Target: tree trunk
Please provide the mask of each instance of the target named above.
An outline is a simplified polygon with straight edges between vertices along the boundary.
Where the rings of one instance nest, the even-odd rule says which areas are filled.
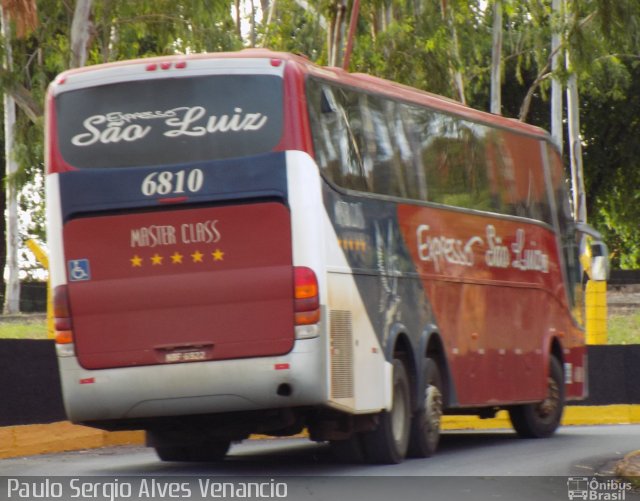
[[[5,286],[4,314],[15,314],[20,312],[20,289],[18,256],[20,245],[20,238],[18,226],[18,211],[17,190],[14,177],[18,167],[14,153],[14,128],[16,119],[15,100],[5,91],[4,98],[4,130],[5,134],[6,190],[7,203],[6,210],[6,258],[7,278]],[[3,7],[0,11],[2,35],[5,41],[4,69],[10,72],[12,68],[12,50],[8,15]]]
[[[466,105],[464,82],[464,79],[462,73],[459,69],[461,60],[460,56],[459,43],[457,32],[455,25],[455,19],[453,13],[453,7],[447,7],[447,0],[441,0],[441,7],[443,20],[448,25],[451,32],[452,40],[452,46],[450,64],[450,70],[455,90],[459,101]]]
[[[574,210],[576,222],[587,222],[586,202],[582,156],[582,145],[580,135],[579,98],[577,80],[577,76],[573,72],[569,78],[567,86],[568,128],[572,179]]]
[[[559,26],[553,29],[552,36],[552,69],[554,76],[552,81],[551,98],[551,134],[554,141],[562,153],[563,147],[563,139],[564,135],[562,119],[563,115],[562,83],[556,75],[561,66],[560,52],[561,38]],[[555,19],[561,18],[562,0],[552,0],[552,7]]]
[[[71,28],[70,47],[71,51],[70,60],[70,68],[76,68],[86,65],[88,47],[90,36],[90,18],[93,0],[77,0],[76,4]]]
[[[340,66],[339,61],[342,50],[344,24],[346,17],[346,0],[337,0],[335,3],[335,15],[334,22],[332,22],[332,29],[329,38],[330,43],[328,48],[329,60],[329,66]]]
[[[503,17],[502,10],[502,0],[495,0],[494,6],[493,29],[492,59],[491,76],[491,96],[490,111],[495,114],[501,115],[501,69],[502,37],[502,21]]]

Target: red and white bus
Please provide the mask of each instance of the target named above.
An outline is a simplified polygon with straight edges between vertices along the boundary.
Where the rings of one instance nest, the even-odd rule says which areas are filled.
[[[453,101],[370,76],[315,66],[303,57],[260,50],[170,57],[114,63],[70,71],[59,76],[49,89],[46,118],[48,226],[59,360],[65,405],[70,421],[108,430],[143,429],[162,460],[215,460],[225,456],[231,443],[257,433],[284,436],[307,430],[312,440],[330,442],[340,453],[374,462],[395,463],[407,456],[430,456],[437,447],[442,413],[493,416],[498,409],[508,409],[516,431],[525,436],[546,437],[557,429],[565,400],[585,397],[586,361],[582,317],[582,273],[578,254],[581,233],[571,219],[561,158],[544,131],[520,122],[476,111]]]

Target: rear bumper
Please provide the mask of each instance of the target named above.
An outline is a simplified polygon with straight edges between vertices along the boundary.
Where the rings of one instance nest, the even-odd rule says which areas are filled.
[[[122,368],[94,370],[86,370],[80,367],[75,356],[59,356],[59,362],[65,410],[71,422],[82,422],[174,416],[281,408],[324,404],[328,398],[326,370],[322,338],[295,341],[295,347],[289,354],[282,356]],[[290,392],[288,396],[277,395],[280,385],[289,385]]]

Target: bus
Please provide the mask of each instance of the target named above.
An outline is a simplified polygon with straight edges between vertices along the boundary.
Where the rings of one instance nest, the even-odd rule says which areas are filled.
[[[317,66],[304,57],[257,48],[238,52],[163,57],[101,65],[64,72],[49,86],[46,107],[47,214],[58,360],[65,408],[70,421],[105,430],[145,430],[148,443],[163,461],[208,461],[224,459],[231,444],[257,433],[285,437],[305,431],[311,440],[328,443],[343,459],[397,464],[406,457],[430,457],[437,448],[443,414],[491,415],[507,409],[518,435],[545,438],[558,428],[565,401],[586,396],[586,355],[583,327],[583,243],[585,233],[598,234],[573,222],[561,157],[547,133],[533,126],[475,110],[454,101],[371,76]]]

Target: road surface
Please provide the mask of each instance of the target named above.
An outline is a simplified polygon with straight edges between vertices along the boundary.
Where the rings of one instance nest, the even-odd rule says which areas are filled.
[[[55,476],[60,485],[61,493],[49,491],[50,499],[87,499],[116,501],[122,499],[243,499],[244,491],[215,491],[228,481],[228,488],[247,488],[247,482],[262,486],[265,496],[258,495],[251,498],[303,500],[424,500],[542,500],[569,499],[570,492],[575,499],[637,500],[640,495],[611,479],[615,462],[631,451],[640,448],[640,424],[590,427],[564,427],[553,438],[541,440],[521,440],[512,431],[470,432],[449,432],[444,434],[438,455],[429,459],[410,459],[399,465],[363,465],[343,464],[333,458],[327,446],[302,439],[288,439],[249,441],[234,446],[225,462],[207,464],[161,463],[152,450],[141,447],[122,447],[2,460],[0,469],[5,485],[0,485],[0,499],[28,499],[18,494],[30,494],[30,500],[40,484],[20,483],[24,477]]]

